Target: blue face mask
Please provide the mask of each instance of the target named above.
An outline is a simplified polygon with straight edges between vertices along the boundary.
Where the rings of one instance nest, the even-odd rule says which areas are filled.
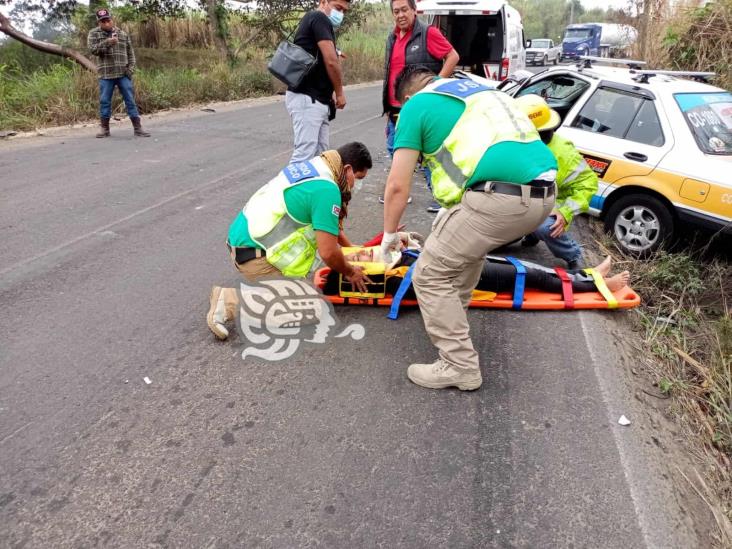
[[[328,17],[332,24],[334,28],[339,27],[342,23],[344,16],[343,12],[342,12],[336,8],[332,8]]]

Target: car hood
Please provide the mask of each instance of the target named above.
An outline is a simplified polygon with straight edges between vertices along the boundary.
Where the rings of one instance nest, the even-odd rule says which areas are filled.
[[[527,48],[526,51],[526,53],[542,53],[548,50],[550,48]]]

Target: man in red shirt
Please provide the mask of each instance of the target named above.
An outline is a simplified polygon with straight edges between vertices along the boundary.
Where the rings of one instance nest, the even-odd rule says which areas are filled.
[[[442,77],[450,77],[459,60],[459,56],[453,47],[437,28],[426,25],[417,19],[417,14],[415,0],[391,0],[391,7],[396,26],[393,32],[387,37],[385,62],[385,73],[382,100],[384,112],[388,117],[386,128],[386,143],[389,154],[393,156],[393,144],[396,120],[402,105],[396,99],[394,85],[396,78],[407,66],[420,65],[427,67]],[[439,211],[439,205],[432,203],[427,210],[433,213]],[[429,188],[430,184],[430,172],[425,169],[425,175]],[[383,197],[378,198],[383,204]]]

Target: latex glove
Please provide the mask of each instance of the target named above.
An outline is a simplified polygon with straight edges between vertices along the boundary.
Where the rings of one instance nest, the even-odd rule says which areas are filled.
[[[436,214],[436,215],[431,227],[431,230],[434,231],[438,224],[441,218],[446,214],[448,210],[445,208],[440,208]]]
[[[394,233],[386,232],[383,234],[381,246],[382,258],[385,263],[390,263],[390,259],[394,252],[400,253],[401,243],[399,233]]]

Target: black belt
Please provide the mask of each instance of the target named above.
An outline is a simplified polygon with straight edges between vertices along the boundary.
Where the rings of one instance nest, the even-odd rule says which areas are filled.
[[[555,185],[553,181],[539,180],[534,180],[525,185],[493,181],[479,182],[469,187],[469,190],[477,192],[490,192],[518,196],[522,196],[522,186],[530,186],[530,194],[531,198],[543,198],[553,196],[555,191]]]
[[[230,252],[233,249],[235,256],[235,262],[240,265],[249,261],[253,259],[262,257],[266,254],[259,248],[245,247],[232,247],[227,241],[227,246]]]

